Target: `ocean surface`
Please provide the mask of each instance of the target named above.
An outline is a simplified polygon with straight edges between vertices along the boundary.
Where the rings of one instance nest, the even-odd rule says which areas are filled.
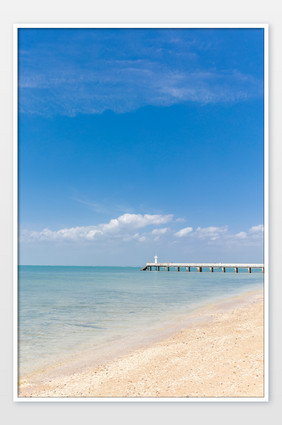
[[[20,376],[76,356],[82,353],[89,353],[92,360],[98,363],[102,360],[126,351],[131,347],[137,347],[175,330],[184,323],[185,315],[198,307],[246,292],[262,288],[264,275],[259,271],[249,274],[242,270],[236,275],[234,271],[220,272],[168,272],[142,271],[138,268],[130,267],[87,267],[43,266],[19,266],[18,306],[19,324],[18,328],[19,346],[19,370]]]

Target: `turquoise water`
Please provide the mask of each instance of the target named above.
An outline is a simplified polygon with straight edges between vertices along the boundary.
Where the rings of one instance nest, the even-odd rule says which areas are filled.
[[[19,266],[19,362],[20,376],[75,354],[90,351],[99,358],[99,352],[108,353],[113,350],[131,343],[140,344],[163,327],[177,324],[178,318],[200,306],[245,292],[263,288],[263,274],[260,272],[249,274],[245,272],[234,273],[184,272],[142,272],[139,268],[107,267],[24,266]]]

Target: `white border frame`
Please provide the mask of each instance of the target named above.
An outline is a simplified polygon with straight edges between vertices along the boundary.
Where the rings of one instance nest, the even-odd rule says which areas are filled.
[[[186,402],[269,402],[269,70],[268,66],[269,62],[269,28],[268,24],[174,24],[170,23],[158,24],[137,24],[129,23],[119,24],[114,23],[110,24],[14,24],[13,29],[13,33],[14,37],[13,42],[13,401],[18,402]],[[94,398],[73,398],[69,397],[65,398],[28,398],[18,397],[18,30],[22,28],[133,28],[173,28],[178,29],[199,28],[212,28],[216,29],[225,28],[250,28],[264,29],[264,397],[238,397],[234,398],[220,397],[192,398],[121,398],[114,397]]]

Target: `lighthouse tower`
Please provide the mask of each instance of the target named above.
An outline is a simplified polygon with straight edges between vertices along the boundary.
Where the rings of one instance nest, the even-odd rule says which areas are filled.
[[[156,263],[158,263],[158,256],[156,255],[154,256],[155,262]]]

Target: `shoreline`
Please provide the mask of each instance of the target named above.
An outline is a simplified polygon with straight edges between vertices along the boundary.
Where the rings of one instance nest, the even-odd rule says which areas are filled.
[[[90,366],[82,357],[78,358],[76,365],[66,363],[35,372],[22,378],[19,385],[19,398],[40,397],[178,397],[263,397],[263,289],[243,294],[201,307],[187,314],[181,322],[181,329],[175,331],[172,335],[130,351],[103,364]]]
[[[184,328],[188,328],[204,321],[210,320],[209,313],[214,309],[221,308],[227,303],[232,305],[238,301],[241,302],[247,297],[251,296],[261,289],[256,289],[242,292],[235,295],[227,296],[216,300],[211,299],[204,303],[194,306],[186,312],[175,313],[166,317],[162,324],[153,324],[148,328],[141,330],[134,334],[131,333],[121,340],[111,342],[107,341],[100,344],[98,349],[95,347],[74,351],[72,354],[60,353],[58,357],[51,358],[46,362],[38,366],[27,372],[21,374],[19,368],[19,382],[31,379],[36,376],[41,374],[50,373],[51,377],[59,373],[63,374],[68,373],[70,369],[74,372],[80,371],[82,363],[86,367],[95,367],[103,365],[115,360],[137,350],[146,348],[173,336],[179,332]]]

